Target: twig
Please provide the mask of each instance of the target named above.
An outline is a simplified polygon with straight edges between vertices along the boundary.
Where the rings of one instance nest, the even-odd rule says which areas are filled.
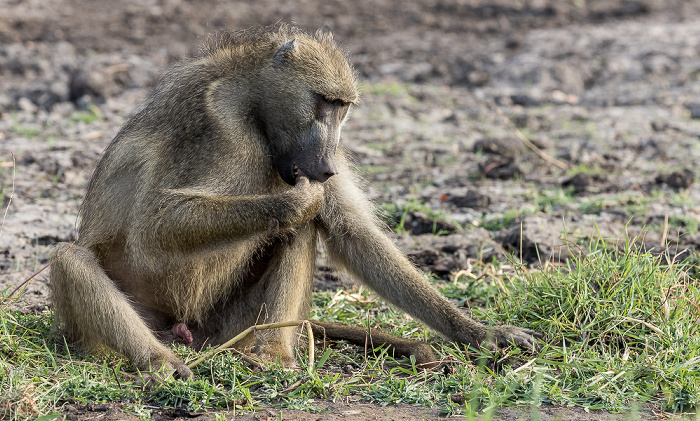
[[[520,141],[527,147],[535,153],[541,158],[546,161],[564,170],[568,170],[568,165],[563,162],[551,157],[531,142],[527,138],[502,111],[497,105],[493,105],[494,109],[497,114],[506,124]]]
[[[664,218],[664,225],[662,237],[660,245],[662,247],[666,247],[666,243],[669,225],[669,217],[667,213]]]
[[[13,199],[15,189],[16,167],[15,155],[11,151],[10,153],[12,160],[13,173],[12,178],[12,186],[10,196],[4,214],[2,221],[0,225],[0,238],[4,229],[4,225],[9,209],[10,205]]]
[[[216,348],[210,350],[201,357],[188,365],[188,368],[193,369],[204,361],[217,353],[229,348],[252,332],[263,330],[287,327],[291,327],[298,326],[303,323],[309,323],[305,320],[298,320],[296,321],[292,321],[266,324],[256,325],[249,327],[230,340]],[[313,370],[313,358],[314,350],[313,335],[310,335],[309,344],[309,368]],[[310,329],[310,325],[307,329],[307,333]]]
[[[286,394],[296,389],[300,386],[301,386],[302,382],[303,381],[299,380],[297,381],[287,388],[278,392],[281,394]]]
[[[303,321],[306,328],[308,339],[308,367],[309,371],[313,371],[314,367],[314,362],[315,358],[314,351],[314,341],[313,332],[309,321]]]
[[[630,321],[642,324],[662,336],[664,336],[665,335],[663,331],[657,327],[649,323],[642,320],[629,317],[621,317],[624,319],[628,321]]]
[[[75,243],[75,241],[70,244],[70,245],[66,250],[43,267],[38,271],[33,274],[27,279],[17,286],[7,297],[8,299],[11,297],[19,290],[40,273],[50,266],[59,259],[72,248]]]
[[[512,373],[516,373],[530,366],[535,362],[537,358],[534,358],[530,360],[530,361],[523,365],[513,370]]]
[[[118,373],[117,375],[116,367],[113,367],[113,372],[116,383],[117,382],[119,389],[122,389],[122,386],[118,378]]]

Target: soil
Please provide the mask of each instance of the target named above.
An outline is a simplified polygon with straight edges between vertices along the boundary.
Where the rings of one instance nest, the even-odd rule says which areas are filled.
[[[290,21],[310,30],[329,24],[336,39],[344,43],[364,81],[364,96],[343,132],[344,141],[367,179],[369,194],[375,201],[403,206],[416,202],[450,217],[435,219],[431,212],[409,211],[404,219],[407,234],[394,235],[397,242],[421,268],[444,278],[468,265],[469,259],[506,260],[511,253],[532,266],[567,259],[570,242],[601,236],[612,239],[639,236],[639,246],[683,260],[699,247],[700,188],[696,182],[696,161],[700,155],[700,2],[676,0],[555,1],[551,0],[438,0],[419,2],[392,0],[253,2],[162,0],[112,2],[104,0],[0,0],[0,201],[4,210],[11,200],[0,238],[0,290],[16,287],[48,262],[49,247],[56,242],[75,239],[77,209],[96,160],[130,113],[141,102],[164,68],[194,51],[213,31]],[[312,414],[316,419],[434,418],[438,410],[403,406],[381,407],[363,403],[326,403],[331,414]],[[18,309],[39,312],[47,307],[45,272],[28,282]],[[541,419],[599,419],[606,414],[545,407]],[[320,262],[317,287],[324,289],[351,283]],[[95,407],[65,410],[77,419],[94,417]],[[512,124],[546,156],[542,158],[520,140],[508,124]],[[530,413],[505,410],[500,419],[516,419]],[[112,419],[127,416],[118,405],[111,405]],[[177,418],[177,413],[155,410],[162,419]],[[279,414],[249,414],[251,420]],[[284,411],[284,418],[295,419],[294,411]],[[436,226],[445,236],[430,235]]]

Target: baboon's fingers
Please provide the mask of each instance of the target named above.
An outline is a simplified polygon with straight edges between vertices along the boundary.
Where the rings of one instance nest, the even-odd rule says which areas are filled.
[[[268,235],[271,236],[275,236],[279,234],[280,229],[280,225],[279,220],[275,219],[277,218],[273,218],[269,220],[268,229]]]
[[[535,338],[542,338],[543,335],[530,329],[513,326],[500,326],[495,329],[495,341],[498,347],[506,347],[513,344],[529,350],[536,351],[536,345]]]
[[[538,339],[544,339],[545,337],[545,335],[539,332],[529,329],[525,328],[521,328],[524,332],[529,334],[533,336]]]

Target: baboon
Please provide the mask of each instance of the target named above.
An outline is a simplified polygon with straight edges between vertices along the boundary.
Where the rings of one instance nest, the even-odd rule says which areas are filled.
[[[164,367],[184,379],[193,373],[164,343],[179,341],[195,346],[223,343],[257,321],[274,322],[303,319],[309,311],[317,244],[320,240],[332,261],[387,300],[454,342],[494,348],[514,344],[532,349],[534,331],[511,326],[488,327],[464,315],[441,295],[391,242],[363,191],[340,141],[340,132],[352,106],[359,101],[357,76],[344,49],[338,46],[326,26],[312,35],[290,25],[278,24],[271,27],[221,33],[206,44],[199,53],[167,70],[145,103],[129,119],[102,155],[90,180],[80,212],[79,238],[73,246],[58,244],[53,255],[63,255],[51,266],[50,287],[57,323],[67,337],[91,347],[108,347],[128,357],[139,369],[152,370]],[[246,344],[258,356],[294,365],[294,329],[262,330]]]

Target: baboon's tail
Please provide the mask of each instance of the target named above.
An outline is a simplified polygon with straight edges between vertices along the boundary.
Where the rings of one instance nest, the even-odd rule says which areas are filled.
[[[433,368],[439,364],[432,349],[428,343],[403,338],[373,330],[336,323],[312,321],[311,325],[315,337],[321,339],[326,339],[345,340],[351,343],[361,346],[367,346],[370,350],[384,345],[388,352],[396,357],[414,355],[417,365],[426,368]]]

